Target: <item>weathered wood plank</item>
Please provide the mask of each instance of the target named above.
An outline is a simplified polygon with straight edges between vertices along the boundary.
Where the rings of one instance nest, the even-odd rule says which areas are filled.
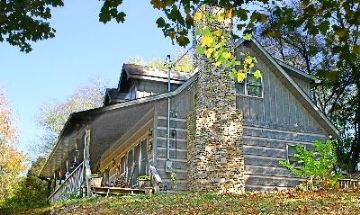
[[[245,171],[247,175],[259,175],[276,176],[295,177],[290,171],[285,168],[281,167],[277,167],[261,166],[250,165],[246,165],[245,167]]]
[[[287,187],[294,187],[301,183],[304,180],[298,179],[300,178],[282,177],[274,177],[262,175],[248,175],[246,176],[245,177],[245,184],[249,185],[264,186],[268,186]]]
[[[187,159],[187,151],[181,150],[171,149],[170,151],[169,149],[169,153],[170,159],[185,159],[183,160]],[[157,150],[157,154],[158,158],[166,158],[167,154],[167,152],[166,148],[158,148]]]
[[[250,155],[259,156],[263,156],[277,158],[286,159],[286,152],[285,147],[279,149],[277,148],[270,148],[254,146],[244,145],[243,148],[245,156]]]

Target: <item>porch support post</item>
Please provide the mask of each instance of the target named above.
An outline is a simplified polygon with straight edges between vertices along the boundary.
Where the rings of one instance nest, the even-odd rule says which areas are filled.
[[[89,149],[90,141],[90,127],[87,127],[85,131],[84,144],[84,180],[86,188],[85,196],[90,196],[91,194],[91,187],[90,182],[91,178],[90,159]]]

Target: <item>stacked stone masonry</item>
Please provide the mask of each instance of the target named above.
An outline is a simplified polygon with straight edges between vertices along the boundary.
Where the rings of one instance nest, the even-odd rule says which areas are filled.
[[[196,56],[196,59],[199,70],[199,75],[197,83],[195,87],[194,110],[188,117],[188,163],[189,167],[188,174],[188,182],[189,190],[197,192],[202,191],[212,191],[222,193],[226,193],[231,192],[236,193],[240,193],[244,192],[244,162],[242,146],[243,121],[242,114],[236,107],[235,84],[230,78],[228,73],[221,67],[217,68],[205,58]],[[207,6],[204,10],[206,15],[220,10]],[[229,41],[229,47],[234,47],[234,43]],[[224,26],[212,26],[215,28],[221,27],[227,30]]]

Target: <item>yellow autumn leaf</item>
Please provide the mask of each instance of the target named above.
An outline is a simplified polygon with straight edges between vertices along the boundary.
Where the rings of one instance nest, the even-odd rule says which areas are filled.
[[[200,12],[196,12],[194,16],[194,20],[197,22],[201,20],[203,16],[203,13],[199,11]]]
[[[218,37],[220,37],[222,34],[222,30],[220,29],[217,30],[213,33]]]
[[[217,17],[216,17],[218,22],[223,22],[225,19],[225,17],[223,13],[219,13],[221,14],[217,15]]]
[[[233,10],[231,9],[227,11],[225,15],[227,19],[228,18],[229,19],[233,17]]]
[[[261,71],[260,70],[256,70],[253,74],[256,79],[258,79],[262,77]]]
[[[208,58],[211,57],[212,52],[213,54],[214,49],[212,48],[207,49],[205,52],[204,52],[207,58],[208,56]]]
[[[237,75],[237,81],[239,82],[243,82],[245,79],[246,78],[246,74],[242,72],[239,72]]]
[[[215,64],[216,67],[218,67],[223,63],[221,61],[217,61]]]
[[[253,60],[251,56],[247,56],[245,59],[245,64],[249,64],[248,65],[252,64],[252,63]]]
[[[204,36],[201,40],[202,46],[209,46],[207,47],[211,46],[211,45],[213,42],[213,38],[209,36]]]
[[[223,52],[222,54],[222,58],[223,56],[226,60],[230,58],[231,58],[232,54],[231,56],[231,53],[227,52]]]

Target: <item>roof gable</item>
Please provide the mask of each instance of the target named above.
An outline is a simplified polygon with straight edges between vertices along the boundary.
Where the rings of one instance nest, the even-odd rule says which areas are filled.
[[[339,137],[339,132],[335,127],[329,120],[317,107],[306,94],[294,81],[280,64],[255,40],[248,41],[250,42],[239,41],[235,44],[238,47],[247,43],[251,44],[257,49],[256,51],[262,55],[268,62],[267,63],[275,68],[274,72],[282,81],[287,88],[296,98],[310,113],[325,130],[330,134],[335,137]]]
[[[164,71],[144,66],[132,64],[123,64],[118,87],[118,90],[121,90],[122,88],[126,83],[128,79],[148,80],[152,81],[163,82],[168,82],[168,75],[167,71]],[[188,80],[192,75],[188,73],[180,72],[176,71],[172,71],[171,74],[171,78],[170,76],[171,83],[177,84],[181,84]]]

